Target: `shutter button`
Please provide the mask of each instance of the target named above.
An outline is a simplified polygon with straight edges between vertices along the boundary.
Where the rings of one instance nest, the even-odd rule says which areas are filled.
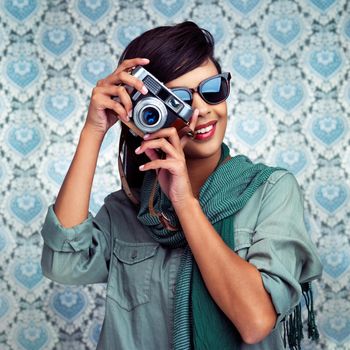
[[[133,250],[131,257],[133,260],[137,258],[137,250]]]

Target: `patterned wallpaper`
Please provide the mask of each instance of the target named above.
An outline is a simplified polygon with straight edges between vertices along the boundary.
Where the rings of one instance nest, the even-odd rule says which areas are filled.
[[[232,94],[229,101],[230,119],[226,139],[233,153],[244,153],[253,159],[286,167],[296,175],[305,195],[305,214],[309,233],[317,246],[324,266],[323,279],[313,285],[321,337],[318,346],[305,342],[304,349],[350,349],[350,297],[349,293],[350,261],[349,237],[350,153],[349,121],[350,109],[349,51],[350,47],[350,2],[345,0],[196,0],[139,0],[135,1],[89,0],[0,0],[0,155],[0,349],[42,349],[95,349],[104,313],[105,286],[101,285],[68,287],[51,282],[42,276],[40,265],[42,241],[39,233],[49,204],[53,202],[72,158],[86,113],[91,90],[95,83],[113,70],[123,49],[130,40],[145,30],[155,26],[191,19],[212,32],[217,42],[217,54],[224,68],[232,73]],[[96,213],[106,194],[119,188],[116,161],[118,127],[112,127],[102,146],[90,203],[91,212]]]

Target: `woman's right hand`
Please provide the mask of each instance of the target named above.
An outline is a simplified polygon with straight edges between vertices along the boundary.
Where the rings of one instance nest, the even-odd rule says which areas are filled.
[[[103,137],[110,127],[114,125],[118,119],[125,121],[129,121],[129,117],[132,107],[132,101],[126,89],[123,85],[128,85],[138,90],[143,94],[147,94],[147,90],[142,81],[136,78],[130,74],[130,70],[135,66],[148,64],[150,60],[143,58],[135,58],[133,59],[128,59],[123,61],[112,74],[103,79],[99,80],[96,86],[92,91],[90,103],[84,128],[89,130]],[[113,97],[117,97],[120,102],[113,99]]]

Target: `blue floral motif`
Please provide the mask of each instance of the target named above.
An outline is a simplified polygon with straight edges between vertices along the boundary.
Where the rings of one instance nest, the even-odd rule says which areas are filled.
[[[58,185],[59,186],[61,185],[68,170],[70,163],[70,162],[67,158],[63,157],[62,158],[58,158],[52,159],[48,162],[47,171],[48,174],[50,179],[54,181],[54,183]]]
[[[344,120],[338,116],[324,115],[313,120],[311,130],[315,137],[328,147],[340,140],[345,131],[345,127]]]
[[[29,325],[21,326],[17,332],[17,341],[24,349],[29,350],[39,350],[44,349],[49,339],[48,332],[43,323],[38,324],[33,321]]]
[[[338,344],[344,344],[347,339],[349,338],[350,334],[350,318],[349,313],[343,310],[340,302],[337,310],[333,312],[325,314],[326,317],[322,318],[320,325],[322,332],[328,337],[333,340]]]
[[[2,164],[0,162],[0,182],[2,182],[2,180],[3,180],[5,176],[5,172]]]
[[[100,148],[100,152],[103,153],[108,149],[110,148],[113,143],[115,143],[116,139],[116,135],[115,128],[110,128],[106,134],[103,140],[102,144]]]
[[[216,44],[219,44],[220,42],[223,38],[225,34],[224,28],[220,21],[214,21],[210,19],[206,18],[205,20],[198,20],[197,23],[199,26],[209,31],[213,36]]]
[[[91,326],[90,331],[89,337],[93,344],[97,344],[99,340],[100,335],[102,327],[102,323],[98,322],[97,322],[94,320]]]
[[[310,65],[316,73],[320,74],[324,79],[328,79],[338,71],[342,65],[343,61],[341,56],[338,50],[334,49],[333,50],[327,49],[323,49],[321,50],[315,50],[311,52],[309,60]]]
[[[95,215],[103,204],[104,203],[104,199],[108,194],[108,193],[105,189],[101,188],[99,188],[98,191],[93,191],[90,197],[89,208],[90,211]]]
[[[275,39],[278,44],[284,47],[288,46],[288,45],[297,40],[300,35],[302,30],[300,22],[297,17],[278,17],[270,22],[268,25],[268,34],[274,39]]]
[[[330,7],[336,3],[336,0],[309,0],[316,8],[323,12],[326,12]]]
[[[153,27],[191,20],[212,32],[216,42],[215,54],[224,68],[232,71],[232,95],[228,102],[230,124],[225,137],[233,152],[244,153],[255,161],[280,165],[295,174],[305,193],[308,233],[315,242],[324,270],[321,281],[313,283],[320,337],[318,345],[305,339],[302,344],[303,350],[350,349],[350,302],[348,290],[350,269],[349,232],[350,204],[350,119],[350,88],[349,69],[350,17],[348,0],[195,0],[74,0],[70,1],[0,0],[0,64],[3,80],[0,84],[0,133],[2,137],[0,168],[1,193],[3,197],[0,222],[0,274],[0,349],[14,349],[31,350],[96,348],[102,327],[104,309],[101,303],[106,291],[99,285],[68,289],[44,279],[40,266],[41,241],[40,232],[48,202],[52,202],[67,173],[85,117],[83,113],[88,106],[92,87],[115,69],[115,64],[124,47],[139,34]],[[89,204],[92,215],[97,213],[108,194],[120,186],[113,160],[119,130],[117,125],[107,133],[101,146],[99,161]]]
[[[10,307],[9,302],[5,295],[3,294],[1,295],[0,296],[0,321],[8,312]]]
[[[251,12],[255,10],[260,2],[260,0],[229,0],[229,1],[233,6],[234,8],[244,15],[248,15]]]
[[[317,186],[314,195],[317,203],[324,209],[331,214],[335,212],[347,201],[348,197],[348,192],[345,186],[346,185],[330,183],[326,183]]]
[[[7,140],[8,144],[17,152],[26,158],[30,154],[34,152],[41,144],[43,140],[39,129],[34,126],[31,126],[24,124],[20,126],[14,126],[9,130]]]
[[[34,13],[38,6],[37,1],[35,0],[5,0],[4,3],[5,9],[17,20],[21,22],[25,21],[28,18]]]
[[[105,77],[110,74],[113,70],[112,66],[110,61],[106,59],[92,58],[88,59],[83,60],[81,67],[81,73],[84,78],[92,85],[96,85],[97,81]]]
[[[41,198],[37,195],[32,194],[24,192],[24,193],[20,195],[16,195],[11,199],[10,204],[10,209],[13,215],[20,220],[23,224],[29,224],[37,219],[38,215],[42,212],[43,208],[43,202]]]
[[[285,168],[290,171],[295,175],[298,175],[307,165],[307,159],[304,151],[300,149],[284,149],[277,153],[276,160],[276,164],[281,167]]]
[[[3,232],[1,228],[0,230],[0,251],[1,253],[4,249],[5,248],[6,248],[7,243],[6,236]]]
[[[53,93],[45,96],[44,103],[44,108],[49,114],[53,118],[60,123],[63,124],[67,118],[71,116],[71,113],[75,110],[76,106],[76,98],[75,93],[71,92],[70,94],[65,93],[64,91],[59,89]]]
[[[78,7],[79,12],[92,22],[96,23],[97,22],[105,15],[110,8],[110,4],[109,0],[78,0],[77,9]]]
[[[15,265],[14,272],[14,276],[17,281],[24,287],[29,290],[32,290],[42,281],[43,277],[41,269],[40,262],[28,259],[24,261],[18,261]]]
[[[38,61],[30,58],[21,57],[15,60],[12,60],[7,64],[6,73],[9,79],[21,88],[27,87],[35,81],[38,77],[40,72],[39,67]]]
[[[246,80],[249,81],[253,79],[264,67],[264,59],[262,55],[256,52],[251,51],[247,50],[248,51],[240,52],[234,55],[233,60],[233,67],[236,72]]]
[[[153,0],[152,2],[152,6],[165,16],[170,18],[171,17],[175,16],[183,7],[185,3],[185,0],[176,0],[178,1],[170,0]]]
[[[74,37],[72,31],[66,28],[58,27],[57,27],[44,31],[41,39],[44,47],[55,56],[60,56],[68,50],[72,46]]]
[[[142,33],[146,30],[145,26],[144,26],[140,24],[134,24],[132,25],[124,25],[118,26],[117,32],[116,35],[117,39],[124,47],[128,45],[130,41],[131,41]]]
[[[267,128],[266,124],[262,119],[254,118],[239,120],[237,125],[236,132],[239,138],[240,138],[245,142],[251,146],[255,145],[264,138],[267,133]]]
[[[52,296],[51,306],[54,312],[68,322],[72,322],[78,318],[85,310],[87,305],[87,301],[85,295],[79,291],[75,291],[70,288],[66,288],[63,292],[58,292],[54,293],[53,298]]]
[[[338,278],[347,271],[350,267],[350,254],[346,250],[338,249],[332,249],[321,255],[321,258],[324,269],[324,271],[334,279]]]
[[[348,19],[347,20],[345,24],[344,31],[344,32],[347,37],[347,39],[350,39],[350,18]]]
[[[275,103],[280,107],[287,112],[291,112],[303,101],[304,95],[304,91],[303,86],[299,83],[295,83],[286,81],[288,82],[282,83],[278,83],[274,84],[272,91],[272,98]]]

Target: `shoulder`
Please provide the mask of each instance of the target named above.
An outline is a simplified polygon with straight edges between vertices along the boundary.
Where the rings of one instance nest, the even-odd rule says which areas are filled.
[[[287,182],[290,182],[294,180],[292,179],[295,179],[294,175],[287,170],[281,169],[282,170],[277,170],[272,173],[269,177],[267,181],[269,184],[274,185],[282,179]]]
[[[302,196],[300,187],[296,178],[292,173],[286,170],[275,170],[270,176],[262,187],[261,192],[263,202],[264,201],[273,199],[278,202],[284,201],[285,199],[298,198]]]
[[[296,212],[300,212],[303,210],[302,195],[297,180],[293,174],[286,170],[275,170],[269,177],[266,182],[259,187],[241,210],[236,214],[235,227],[237,229],[241,229],[254,231],[259,221],[268,217],[277,219],[281,219],[277,216],[285,217],[286,213],[291,211],[291,215],[295,215]]]

